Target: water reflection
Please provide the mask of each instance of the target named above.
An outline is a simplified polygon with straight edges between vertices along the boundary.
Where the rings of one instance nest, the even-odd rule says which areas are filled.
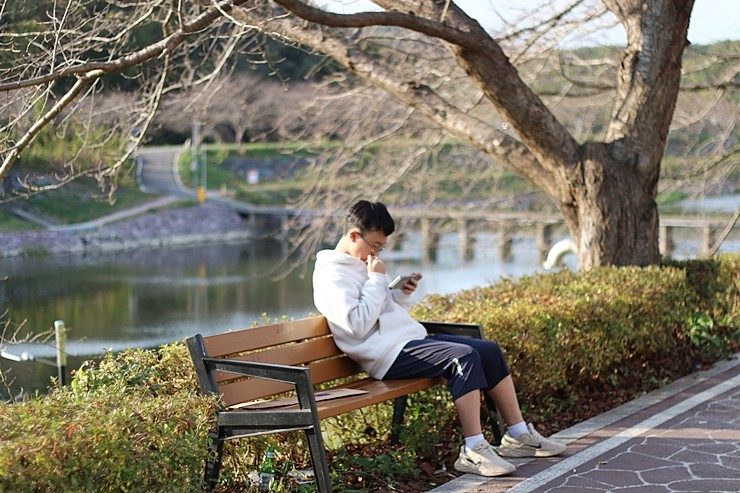
[[[28,262],[8,262],[0,267],[9,276],[1,303],[13,320],[26,319],[25,331],[37,333],[48,329],[55,319],[64,319],[70,331],[69,351],[74,354],[95,354],[110,348],[115,350],[132,346],[149,346],[180,339],[199,331],[206,333],[248,325],[263,313],[303,316],[311,307],[310,280],[297,271],[281,282],[272,282],[267,274],[280,260],[280,253],[268,241],[247,245],[224,245],[184,249],[154,250],[89,257],[51,257]],[[44,348],[35,348],[34,352],[46,356]]]
[[[52,257],[30,260],[10,259],[0,262],[0,271],[9,277],[2,287],[0,306],[14,324],[26,320],[19,337],[29,333],[38,334],[49,329],[58,318],[64,320],[69,330],[67,351],[79,361],[70,360],[70,368],[91,356],[128,347],[149,347],[182,339],[197,332],[209,333],[248,326],[264,312],[274,315],[304,316],[311,308],[310,280],[295,272],[282,282],[271,282],[267,274],[280,259],[280,251],[267,241],[248,245],[228,245],[170,250],[150,250],[109,255],[70,257]],[[17,385],[30,389],[45,388],[56,369],[32,362],[13,364],[2,360],[3,370],[12,366]],[[55,358],[53,339],[50,344],[22,345],[11,349],[16,354],[26,351],[38,357]]]

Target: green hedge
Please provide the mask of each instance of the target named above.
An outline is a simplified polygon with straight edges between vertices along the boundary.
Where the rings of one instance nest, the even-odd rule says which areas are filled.
[[[23,403],[1,405],[0,417],[0,492],[103,492],[107,491],[150,492],[180,492],[201,491],[202,471],[215,401],[197,395],[187,353],[181,346],[164,346],[156,351],[134,350],[108,357],[96,367],[86,367],[77,372],[71,385]]]
[[[418,319],[478,323],[484,326],[486,337],[499,343],[507,356],[523,407],[547,420],[557,408],[577,406],[580,399],[613,394],[614,389],[625,389],[629,392],[652,388],[696,369],[697,365],[714,361],[737,350],[740,336],[740,255],[734,254],[711,260],[676,262],[660,267],[608,267],[580,273],[567,271],[503,280],[491,286],[462,291],[448,296],[429,296],[413,310]]]
[[[659,268],[604,268],[582,273],[563,272],[502,280],[496,284],[443,296],[429,296],[413,309],[419,319],[482,323],[488,337],[502,345],[511,366],[525,416],[550,432],[584,418],[740,350],[740,254],[710,260],[674,262]],[[129,350],[77,371],[70,386],[20,404],[0,404],[0,492],[91,491],[176,492],[200,491],[209,428],[212,422],[215,400],[199,396],[187,349],[180,343],[151,351]],[[415,461],[452,462],[459,446],[456,416],[445,389],[437,388],[411,396],[401,449],[386,448],[392,410],[389,402],[324,421],[324,433],[336,483],[341,491],[388,489],[398,477],[414,477],[421,472]],[[302,432],[227,442],[220,491],[250,491],[249,473],[255,471],[268,443],[276,446],[283,473],[295,465],[308,468],[309,460]]]

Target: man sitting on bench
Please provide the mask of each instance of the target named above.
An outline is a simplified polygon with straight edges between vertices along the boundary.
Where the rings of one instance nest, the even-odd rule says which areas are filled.
[[[385,263],[378,256],[395,229],[394,221],[383,203],[361,200],[351,207],[347,214],[344,232],[335,249],[318,252],[313,276],[314,302],[318,310],[327,318],[337,346],[375,379],[394,379],[445,376],[462,426],[465,442],[454,465],[458,471],[486,476],[497,476],[512,473],[516,467],[500,457],[548,457],[561,454],[566,446],[543,437],[522,418],[513,382],[504,357],[497,343],[442,334],[428,335],[424,327],[412,318],[409,311],[413,303],[412,296],[422,276],[417,272],[398,289],[390,289]],[[499,448],[495,448],[483,437],[480,419],[480,389],[489,394],[508,427]]]

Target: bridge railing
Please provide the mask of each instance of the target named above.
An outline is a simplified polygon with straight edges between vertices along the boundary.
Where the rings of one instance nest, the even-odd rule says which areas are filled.
[[[539,257],[543,262],[552,246],[555,228],[564,226],[564,220],[561,214],[522,211],[449,210],[402,208],[390,208],[390,212],[401,227],[399,231],[420,230],[425,259],[435,259],[441,233],[457,230],[462,254],[466,261],[472,258],[476,231],[497,231],[501,259],[506,260],[512,259],[512,248],[514,235],[523,229],[534,230]],[[698,229],[701,235],[700,256],[716,250],[718,243],[717,236],[721,228],[737,229],[737,219],[721,216],[707,216],[701,217],[664,215],[660,217],[659,236],[659,247],[662,255],[671,256],[676,248],[675,233],[677,229]],[[308,222],[317,217],[326,217],[327,213],[317,210],[294,209],[273,207],[257,207],[232,201],[233,206],[254,222],[258,216],[271,216],[280,218],[280,227],[276,234],[287,234],[297,218],[302,218]],[[390,244],[403,241],[402,235],[394,235]]]

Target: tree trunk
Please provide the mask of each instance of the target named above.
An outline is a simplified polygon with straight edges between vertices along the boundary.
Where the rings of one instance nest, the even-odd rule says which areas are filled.
[[[604,265],[649,265],[659,263],[658,232],[659,219],[655,199],[657,180],[647,184],[638,171],[634,158],[618,161],[610,152],[610,144],[588,143],[581,147],[582,157],[579,168],[580,176],[571,179],[572,202],[560,204],[566,222],[576,244],[579,269],[589,269]]]

